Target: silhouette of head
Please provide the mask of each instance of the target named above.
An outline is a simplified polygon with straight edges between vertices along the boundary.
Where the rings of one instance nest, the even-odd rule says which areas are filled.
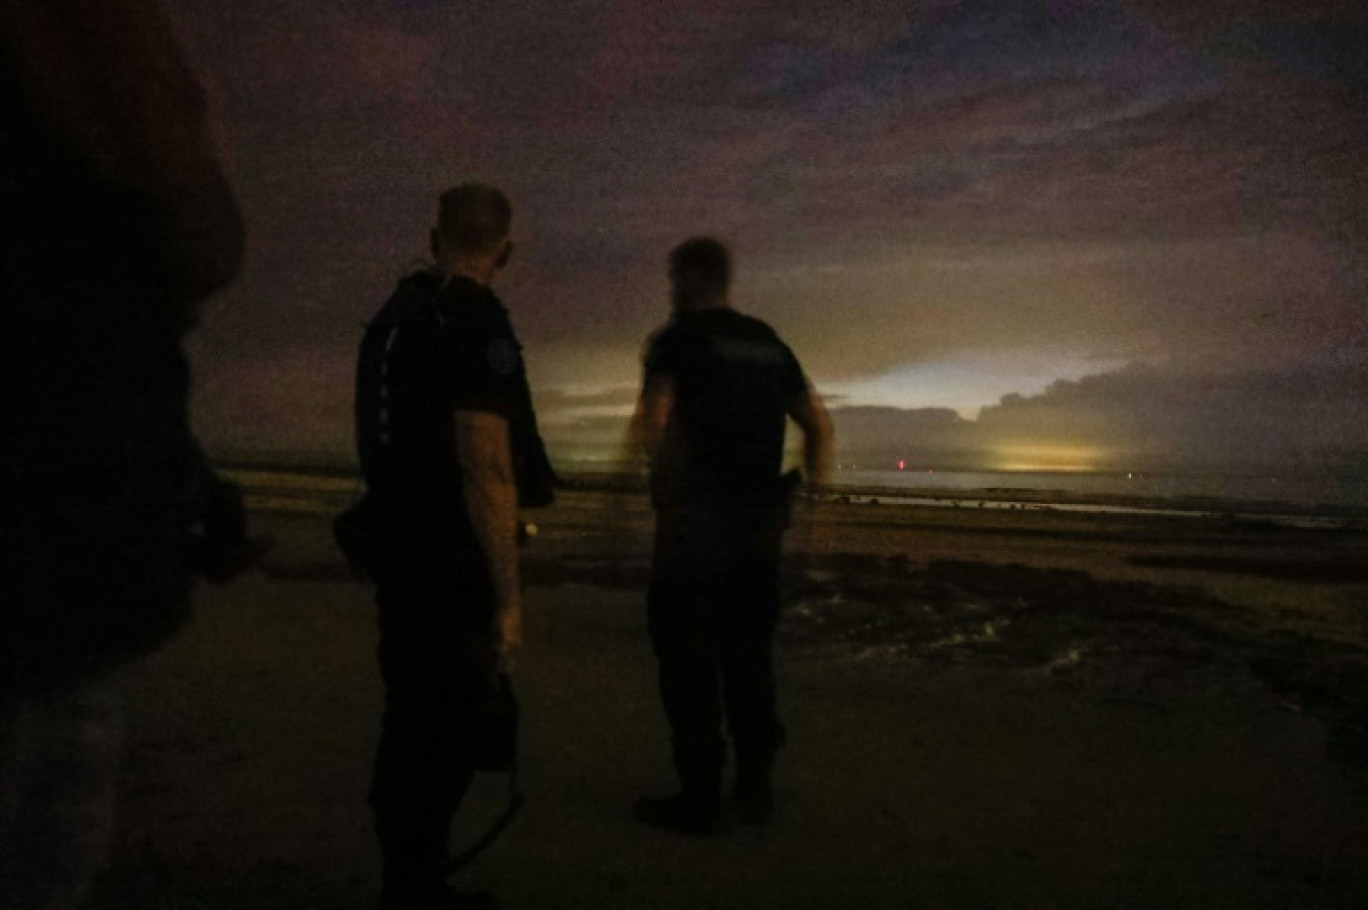
[[[432,234],[433,256],[440,258],[438,250],[442,247],[459,257],[497,257],[497,267],[502,267],[508,258],[510,246],[508,239],[512,215],[510,202],[505,194],[495,187],[479,182],[465,182],[445,191],[440,195],[437,225]]]
[[[725,303],[731,280],[732,266],[731,255],[726,246],[714,238],[705,236],[692,238],[672,249],[669,260],[669,272],[674,306],[678,309],[693,309]]]

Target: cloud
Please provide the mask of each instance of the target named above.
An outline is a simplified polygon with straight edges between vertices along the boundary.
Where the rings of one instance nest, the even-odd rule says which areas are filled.
[[[1143,471],[1232,469],[1329,473],[1368,461],[1368,350],[1350,344],[1319,364],[1271,370],[1166,371],[1142,365],[1054,384],[1039,395],[1007,395],[972,421],[946,408],[855,407],[831,403],[838,461],[866,466],[889,466],[903,458],[911,468],[970,469],[1059,467]],[[351,458],[351,369],[338,369],[326,352],[301,348],[284,359],[217,362],[202,352],[195,363],[201,378],[195,417],[210,451],[217,455],[305,453],[340,460]],[[536,394],[543,430],[554,461],[565,466],[584,458],[599,460],[623,454],[634,387],[580,393],[541,389]]]
[[[1009,248],[958,246],[889,248],[882,256],[824,270],[798,265],[747,278],[741,265],[746,299],[779,327],[819,384],[943,362],[965,352],[991,373],[994,351],[1006,363],[1020,362],[1020,352],[1053,352],[1062,362],[1135,360],[1219,364],[1227,368],[1254,362],[1286,364],[1316,358],[1325,345],[1368,335],[1368,316],[1357,297],[1334,277],[1334,258],[1320,245],[1305,236],[1270,235],[1165,243],[1022,243]]]
[[[633,409],[638,399],[639,391],[636,387],[617,387],[598,391],[578,392],[555,388],[541,388],[534,390],[534,397],[540,414],[548,414],[600,409],[612,409],[620,411]]]
[[[559,4],[409,2],[385,4],[191,0],[184,11],[221,86],[250,235],[250,262],[239,283],[211,307],[195,344],[212,421],[258,421],[228,432],[294,439],[304,425],[282,399],[298,387],[320,404],[328,392],[290,366],[301,349],[346,386],[360,329],[408,260],[423,253],[434,193],[457,177],[484,176],[514,195],[516,256],[500,282],[540,390],[630,387],[638,378],[641,339],[667,316],[664,255],[684,235],[710,230],[732,240],[738,255],[737,304],[774,322],[820,384],[925,372],[927,364],[1057,359],[1072,366],[1137,360],[1168,371],[1182,367],[1300,369],[1336,345],[1368,336],[1367,119],[1353,62],[1325,29],[1364,18],[1351,3],[1226,0],[1215,5],[1165,0],[989,0],[985,3],[799,0],[789,5],[710,0],[683,13],[657,0],[572,0]],[[572,419],[571,398],[547,396],[546,412]],[[277,393],[253,379],[253,370],[280,379]],[[889,404],[924,403],[910,391]]]
[[[195,426],[208,451],[213,455],[230,456],[255,453],[321,455],[331,459],[349,460],[354,451],[352,428],[353,365],[340,362],[327,349],[299,348],[265,358],[221,357],[217,352],[197,350],[193,359],[197,379],[193,416]]]
[[[906,459],[910,467],[984,469],[1057,468],[1150,471],[1232,469],[1325,473],[1364,464],[1368,454],[1368,358],[1358,351],[1337,364],[1315,368],[1179,373],[1139,366],[1054,384],[1040,395],[1008,395],[971,421],[942,409],[832,408],[839,458],[866,466]]]
[[[1202,41],[1229,27],[1232,22],[1243,25],[1276,26],[1311,23],[1326,27],[1368,23],[1368,8],[1355,0],[1306,0],[1296,3],[1287,3],[1282,0],[1209,0],[1203,3],[1194,3],[1189,0],[1123,0],[1124,6],[1169,32],[1194,41]]]
[[[996,444],[1042,441],[1052,444],[1091,447],[1108,453],[1112,465],[1244,465],[1278,469],[1329,470],[1368,454],[1368,357],[1323,367],[1222,373],[1164,374],[1144,367],[1059,383],[1037,397],[1010,396],[979,414],[979,431]]]
[[[975,425],[947,408],[903,409],[888,407],[835,407],[831,411],[838,461],[864,464],[890,465],[899,459],[906,459],[915,466],[922,467],[949,459],[967,463],[979,459],[982,444],[977,437]]]

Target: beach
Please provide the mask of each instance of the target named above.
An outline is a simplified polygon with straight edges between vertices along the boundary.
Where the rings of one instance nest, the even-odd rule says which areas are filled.
[[[524,715],[521,775],[528,804],[501,841],[462,876],[463,886],[493,888],[507,907],[752,908],[1364,907],[1368,896],[1368,533],[1352,519],[1306,528],[1241,517],[1248,509],[1216,508],[1198,515],[1070,510],[1040,494],[995,509],[839,500],[801,502],[787,539],[786,608],[778,639],[781,708],[790,740],[779,761],[776,824],[700,842],[636,827],[629,816],[634,798],[671,789],[667,734],[657,702],[642,603],[650,540],[650,511],[640,491],[581,482],[562,492],[555,507],[527,514],[539,531],[525,554],[526,644],[515,672]],[[296,496],[258,489],[250,498],[256,528],[279,540],[262,569],[227,587],[200,590],[196,622],[166,649],[124,674],[130,728],[115,851],[95,906],[165,908],[369,908],[379,877],[364,796],[380,712],[371,591],[349,576],[329,539],[328,520],[351,494],[340,484]],[[507,780],[484,774],[457,822],[456,842],[469,840],[502,809]]]

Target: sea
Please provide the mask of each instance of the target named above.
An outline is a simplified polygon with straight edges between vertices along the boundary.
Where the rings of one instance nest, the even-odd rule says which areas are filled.
[[[868,489],[917,490],[948,494],[979,494],[987,491],[1049,493],[1062,500],[1072,498],[1120,498],[1154,500],[1206,500],[1236,504],[1265,503],[1304,509],[1368,509],[1368,475],[1294,474],[1269,473],[1229,475],[1194,473],[1141,473],[1074,471],[962,471],[849,469],[834,472],[833,485],[853,490]]]
[[[1120,473],[1116,472],[881,470],[847,468],[834,471],[827,496],[854,502],[956,507],[1142,513],[1269,520],[1283,525],[1368,528],[1368,475],[1286,474]],[[338,510],[358,497],[364,487],[354,469],[312,465],[229,463],[220,467],[246,489],[250,507],[321,513]],[[588,487],[607,477],[603,464],[579,463],[559,467],[562,477]]]
[[[1292,526],[1368,529],[1368,475],[1250,473],[1235,475],[1192,473],[1164,473],[1065,471],[960,471],[847,469],[833,473],[834,494],[849,501],[950,507],[1024,509],[1231,518]]]

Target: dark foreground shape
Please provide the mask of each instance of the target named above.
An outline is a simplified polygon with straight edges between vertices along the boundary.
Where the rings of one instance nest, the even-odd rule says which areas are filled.
[[[738,785],[735,791],[733,799],[738,821],[744,826],[767,826],[773,822],[774,812],[773,792],[768,780],[761,782]]]
[[[420,896],[391,894],[382,893],[377,910],[498,910],[498,901],[489,891],[444,889],[442,893]]]
[[[704,838],[715,837],[724,833],[724,820],[720,799],[700,799],[680,793],[666,798],[641,798],[634,807],[634,818],[641,824],[675,833]]]

